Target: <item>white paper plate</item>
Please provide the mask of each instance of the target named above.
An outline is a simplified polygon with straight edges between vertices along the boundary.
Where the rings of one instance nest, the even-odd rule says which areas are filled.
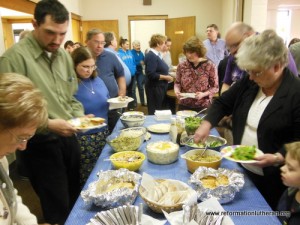
[[[130,97],[126,96],[125,97],[122,101],[119,97],[117,97],[108,99],[107,101],[109,104],[109,110],[121,108],[123,108],[127,107],[128,103],[133,101],[134,99]]]
[[[105,123],[104,123],[97,125],[93,125],[82,127],[82,122],[81,118],[74,118],[70,120],[67,121],[72,125],[80,132],[86,132],[90,130],[100,128],[108,125]]]
[[[196,94],[194,93],[182,93],[180,94],[181,98],[181,99],[190,98],[195,98],[196,96]]]
[[[198,113],[196,111],[190,110],[181,110],[183,111],[179,111],[175,114],[178,116],[185,117],[191,117],[196,115]]]
[[[168,133],[170,130],[170,124],[162,123],[158,124],[151,125],[147,127],[148,131],[155,133]]]
[[[227,159],[235,162],[242,163],[246,164],[253,163],[257,162],[257,160],[238,160],[231,157],[231,156],[235,150],[236,148],[244,146],[245,145],[231,145],[233,146],[229,146],[225,147],[220,151],[223,157]],[[255,157],[265,154],[262,151],[256,148],[256,152]]]

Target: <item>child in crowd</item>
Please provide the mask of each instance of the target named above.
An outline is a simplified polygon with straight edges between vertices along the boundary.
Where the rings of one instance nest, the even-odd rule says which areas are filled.
[[[279,202],[278,207],[278,211],[290,211],[290,215],[281,215],[280,218],[282,224],[286,224],[293,225],[300,224],[300,142],[295,142],[284,145],[286,150],[287,154],[285,160],[285,165],[281,167],[281,177],[284,185],[288,186],[287,190],[283,194]]]

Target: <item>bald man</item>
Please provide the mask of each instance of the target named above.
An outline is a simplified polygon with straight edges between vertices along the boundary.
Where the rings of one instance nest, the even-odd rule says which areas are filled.
[[[225,36],[225,39],[226,45],[230,53],[230,55],[228,59],[222,86],[221,90],[221,94],[222,93],[230,88],[229,87],[233,84],[238,80],[241,79],[244,74],[244,71],[236,65],[235,58],[236,57],[234,57],[238,50],[242,42],[248,37],[255,34],[258,34],[251,26],[245,23],[241,22],[234,22],[229,28]],[[298,73],[296,65],[294,60],[290,52],[289,53],[289,61],[288,68],[296,75],[298,75]]]

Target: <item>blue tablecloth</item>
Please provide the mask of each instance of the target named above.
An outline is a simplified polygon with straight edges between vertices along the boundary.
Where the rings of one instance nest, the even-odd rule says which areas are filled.
[[[257,211],[268,212],[272,212],[270,207],[257,189],[245,174],[245,184],[242,190],[237,194],[232,202],[222,205],[226,211],[231,212],[241,211],[253,212]],[[141,174],[145,172],[157,178],[167,178],[180,180],[187,183],[191,175],[187,170],[185,160],[179,158],[176,162],[169,165],[157,165],[145,160],[142,166],[138,172]],[[80,195],[72,210],[65,224],[66,225],[83,225],[89,222],[89,221],[101,208],[94,205],[85,205]],[[271,225],[281,224],[276,216],[257,216],[231,216],[231,218],[236,225],[250,225],[254,224],[265,225]],[[102,160],[109,158],[110,155],[114,153],[110,146],[106,144],[98,160],[96,165],[86,183],[83,189],[87,189],[89,183],[97,180],[97,173],[101,170],[109,170],[113,169],[111,162]],[[243,172],[243,168],[236,163],[223,159],[220,167],[239,170]],[[169,140],[169,134],[157,134],[151,133],[151,139],[148,141]],[[144,213],[158,219],[165,219],[163,215],[152,212],[145,204],[144,207]],[[162,121],[155,121],[154,116],[147,116],[144,126],[146,127],[153,124],[160,123],[169,123]],[[115,130],[123,129],[124,128],[120,121],[118,121]],[[141,146],[140,151],[146,154],[146,142]],[[138,204],[144,201],[138,196],[134,204]],[[180,154],[186,153],[186,147],[180,147]],[[210,134],[219,135],[216,129],[212,129]]]

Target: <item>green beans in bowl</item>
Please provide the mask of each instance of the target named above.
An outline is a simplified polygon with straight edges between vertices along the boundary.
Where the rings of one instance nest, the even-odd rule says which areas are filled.
[[[108,143],[115,152],[128,151],[134,151],[138,150],[138,149],[144,141],[145,136],[146,132],[146,128],[142,127],[132,127],[134,128],[129,128],[115,132],[114,132],[106,138],[107,143]]]

